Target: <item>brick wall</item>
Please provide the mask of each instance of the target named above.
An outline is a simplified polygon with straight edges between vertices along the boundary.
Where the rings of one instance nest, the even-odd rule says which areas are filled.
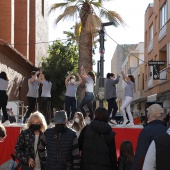
[[[11,43],[11,0],[0,0],[0,38],[3,39],[8,42]]]

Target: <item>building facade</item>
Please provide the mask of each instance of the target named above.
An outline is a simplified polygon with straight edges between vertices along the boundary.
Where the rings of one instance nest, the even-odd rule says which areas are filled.
[[[144,53],[145,59],[144,57],[145,62],[144,71],[145,69],[144,83],[145,97],[156,94],[157,96],[157,100],[163,102],[163,107],[168,110],[170,109],[170,55],[170,1],[168,0],[154,0],[154,3],[149,4],[146,10],[145,15],[145,38]],[[153,72],[157,70],[152,70],[156,68],[154,67],[156,66],[149,66],[148,63],[150,61],[165,61],[164,65],[160,66],[160,80],[154,80],[153,77]]]
[[[28,90],[27,83],[30,76],[30,72],[36,69],[41,64],[40,57],[47,55],[48,45],[48,0],[1,0],[0,3],[0,71],[4,71],[8,74],[10,82],[9,88],[8,90],[9,100],[15,101],[19,100],[27,102],[26,94]]]

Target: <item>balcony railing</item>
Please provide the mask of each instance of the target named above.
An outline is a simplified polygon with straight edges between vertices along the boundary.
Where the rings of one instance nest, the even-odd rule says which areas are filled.
[[[167,24],[166,24],[160,29],[159,34],[158,40],[161,41],[163,37],[167,34]]]
[[[153,49],[153,39],[151,40],[150,41],[148,45],[148,53],[150,53]]]

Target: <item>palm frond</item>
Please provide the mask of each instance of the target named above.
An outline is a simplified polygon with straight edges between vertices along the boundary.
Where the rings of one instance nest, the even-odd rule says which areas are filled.
[[[100,28],[101,24],[101,20],[98,16],[93,14],[89,14],[86,22],[86,26],[88,30],[92,33],[96,32],[94,31]]]
[[[124,25],[124,22],[120,15],[114,11],[109,11],[108,9],[108,11],[104,9],[101,9],[100,12],[100,18],[104,17],[105,18],[111,22],[113,22],[113,25],[116,27],[121,24]]]
[[[98,2],[91,2],[90,4],[95,6],[93,7],[100,8],[102,5],[102,3]]]
[[[61,9],[67,6],[69,4],[67,3],[57,3],[53,4],[50,8],[49,13],[48,11],[49,15],[51,12],[56,10],[57,8],[61,8]]]
[[[65,11],[60,15],[59,15],[55,21],[56,25],[61,19],[65,20],[64,19],[73,17],[74,19],[74,17],[77,13],[78,9],[77,6],[70,6],[66,7]]]

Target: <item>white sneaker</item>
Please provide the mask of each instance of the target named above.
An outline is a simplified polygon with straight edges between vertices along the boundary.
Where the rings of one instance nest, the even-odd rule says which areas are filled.
[[[7,120],[2,124],[5,125],[10,125],[10,121],[8,120]]]
[[[131,122],[125,125],[129,126],[133,126],[134,124],[135,123]]]
[[[123,121],[122,125],[126,125],[128,122],[127,118],[126,120]]]
[[[111,119],[110,122],[116,125],[117,125],[117,124],[116,120]]]

